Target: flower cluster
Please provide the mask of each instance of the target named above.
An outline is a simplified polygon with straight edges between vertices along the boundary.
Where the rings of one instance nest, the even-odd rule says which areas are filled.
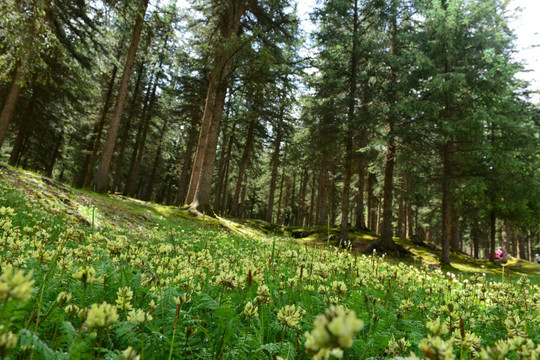
[[[306,341],[305,346],[308,353],[312,355],[314,360],[327,359],[331,356],[341,358],[343,354],[343,350],[352,346],[355,333],[363,328],[363,321],[358,319],[354,311],[348,310],[342,306],[331,306],[322,314],[318,315],[314,321],[314,329],[309,333],[306,332]]]
[[[116,307],[103,301],[101,305],[93,304],[90,309],[87,316],[86,322],[87,326],[91,329],[97,329],[106,328],[110,326],[116,322],[119,318]]]
[[[93,282],[96,272],[94,268],[90,266],[83,266],[78,269],[73,275],[74,278],[80,281],[84,284]]]
[[[22,270],[14,270],[11,265],[7,265],[4,269],[0,278],[0,301],[5,301],[11,299],[20,301],[24,301],[30,298],[33,288],[34,280],[32,280],[33,271],[30,271],[26,276]]]
[[[302,308],[297,306],[293,304],[294,305],[286,305],[278,311],[278,319],[282,325],[292,328],[296,328],[302,316],[306,312]]]

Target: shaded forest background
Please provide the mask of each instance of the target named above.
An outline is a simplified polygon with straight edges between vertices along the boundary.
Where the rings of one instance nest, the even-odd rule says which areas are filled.
[[[500,0],[330,0],[317,5],[310,16],[315,28],[311,34],[302,30],[294,2],[285,0],[193,0],[189,5],[143,0],[3,0],[0,5],[0,161],[42,173],[81,188],[115,193],[174,206],[188,205],[195,214],[214,214],[237,218],[255,218],[286,226],[339,226],[341,243],[346,246],[351,228],[368,229],[381,235],[377,247],[395,249],[392,237],[414,237],[441,245],[443,263],[448,263],[450,250],[493,257],[496,247],[503,246],[504,253],[531,260],[540,243],[540,107],[532,101],[529,85],[515,77],[524,67],[513,60],[514,36],[508,26],[509,14]]]

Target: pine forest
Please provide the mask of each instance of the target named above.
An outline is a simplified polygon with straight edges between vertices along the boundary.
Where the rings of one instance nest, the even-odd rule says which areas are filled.
[[[540,360],[540,92],[519,74],[539,70],[518,59],[515,0],[79,0],[0,0],[0,359],[401,359]]]

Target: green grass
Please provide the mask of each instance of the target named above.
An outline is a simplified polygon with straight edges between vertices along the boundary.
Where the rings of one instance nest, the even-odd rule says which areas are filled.
[[[122,352],[130,346],[143,359],[266,359],[280,356],[285,359],[311,359],[305,348],[308,333],[314,330],[314,319],[335,303],[354,311],[365,326],[356,333],[351,347],[340,344],[348,359],[380,359],[422,354],[422,350],[450,350],[455,358],[472,359],[474,353],[496,346],[498,351],[509,345],[508,359],[525,358],[524,350],[540,354],[540,349],[533,344],[540,342],[540,292],[536,267],[528,263],[509,264],[531,275],[524,277],[515,272],[500,274],[501,269],[454,255],[450,269],[438,269],[435,252],[398,240],[417,256],[405,262],[327,248],[321,229],[300,229],[306,237],[291,238],[280,234],[294,234],[298,229],[282,229],[261,221],[247,221],[243,224],[224,219],[194,217],[183,210],[116,196],[98,195],[51,182],[38,175],[0,168],[0,262],[2,277],[0,281],[0,354],[9,359],[123,359]],[[33,289],[26,299],[6,290],[5,284],[17,282],[8,276],[8,264],[22,271],[18,279],[20,286],[31,284],[22,275],[31,276]],[[304,309],[294,327],[285,326],[280,312],[288,304]],[[114,305],[123,303],[132,309],[114,308],[119,317],[100,312],[98,305],[104,302]],[[438,334],[426,327],[435,318],[445,322],[450,332]],[[353,232],[350,237],[363,244],[374,240],[374,234]],[[85,284],[78,275],[86,266],[95,270],[95,278]],[[257,307],[257,316],[247,318],[243,313],[248,301]],[[57,298],[62,291],[72,296],[67,303],[58,303]],[[460,344],[461,333],[471,337],[472,347]],[[125,286],[131,295],[121,300],[119,290]],[[269,288],[268,297],[260,294],[264,284]],[[6,342],[8,335],[18,338],[15,344]],[[96,326],[101,317],[104,327]]]

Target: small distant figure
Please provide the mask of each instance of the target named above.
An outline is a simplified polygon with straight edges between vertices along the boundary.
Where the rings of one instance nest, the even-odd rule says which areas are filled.
[[[538,253],[536,253],[535,258],[537,263],[540,264],[540,254]]]
[[[497,259],[501,259],[503,256],[503,252],[502,247],[498,247],[500,248],[495,252],[495,254],[494,258]]]

